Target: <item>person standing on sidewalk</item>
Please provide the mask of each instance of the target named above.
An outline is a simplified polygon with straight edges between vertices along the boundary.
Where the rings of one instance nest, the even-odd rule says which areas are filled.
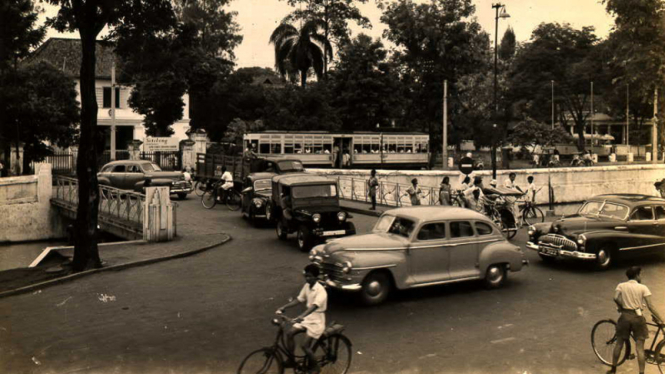
[[[639,373],[644,374],[645,366],[645,358],[644,345],[645,341],[648,337],[648,330],[646,320],[643,314],[643,310],[645,306],[649,309],[656,322],[663,325],[663,320],[651,301],[651,293],[647,286],[641,284],[641,267],[633,266],[626,271],[626,275],[629,280],[618,285],[615,291],[614,300],[621,314],[616,327],[617,342],[614,348],[611,369],[606,373],[611,374],[616,373],[616,366],[624,344],[629,340],[632,333],[636,343],[636,350],[638,361]]]
[[[451,202],[451,190],[450,181],[448,176],[445,176],[440,184],[439,201],[442,206],[448,206],[452,205]]]
[[[379,184],[378,180],[376,177],[376,170],[372,168],[370,178],[367,183],[368,185],[368,194],[371,200],[372,206],[369,210],[376,210],[376,197],[377,191]]]
[[[413,178],[411,182],[412,182],[412,186],[411,186],[407,189],[405,194],[402,196],[409,196],[410,198],[411,204],[412,206],[421,205],[420,198],[422,194],[422,190],[418,187],[418,182],[417,178]]]

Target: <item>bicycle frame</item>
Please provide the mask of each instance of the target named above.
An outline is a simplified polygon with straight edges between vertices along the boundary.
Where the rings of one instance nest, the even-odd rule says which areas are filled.
[[[653,353],[655,348],[656,348],[662,344],[665,344],[665,339],[661,339],[660,343],[657,338],[661,333],[665,337],[665,332],[663,327],[657,324],[647,322],[647,326],[652,326],[657,328],[657,330],[648,349],[647,350],[645,346],[645,355],[648,363],[655,363],[653,362],[649,362],[649,358],[648,353]],[[630,355],[631,353],[630,351],[631,347],[629,344],[627,347],[628,354]],[[632,332],[631,333],[631,340],[636,341]]]

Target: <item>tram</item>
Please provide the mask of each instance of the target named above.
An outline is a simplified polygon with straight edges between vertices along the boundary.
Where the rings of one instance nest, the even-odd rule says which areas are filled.
[[[293,132],[287,131],[265,131],[243,135],[245,153],[251,152],[260,157],[279,158],[297,158],[307,167],[366,168],[414,169],[427,168],[429,160],[429,134],[414,132],[387,133],[369,132],[337,133],[322,131]]]

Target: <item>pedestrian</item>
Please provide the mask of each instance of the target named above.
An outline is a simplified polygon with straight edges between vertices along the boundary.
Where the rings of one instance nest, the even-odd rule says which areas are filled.
[[[665,198],[665,179],[664,179],[660,181],[656,181],[654,184],[656,191],[657,196],[661,196],[659,197]]]
[[[368,194],[370,198],[372,205],[373,206],[369,209],[372,210],[376,210],[376,197],[377,191],[379,184],[378,180],[376,177],[376,170],[372,168],[370,178],[367,183],[368,183]]]
[[[0,161],[0,177],[6,177],[7,170],[6,169],[2,161]]]
[[[535,201],[536,193],[540,190],[536,188],[536,187],[533,176],[529,176],[527,179],[528,184],[526,194],[526,198],[529,200],[533,203],[535,203]]]
[[[448,176],[445,176],[440,184],[439,201],[442,206],[448,206],[452,205],[451,202],[451,188],[449,178]]]
[[[340,158],[339,156],[340,150],[337,144],[335,144],[333,148],[333,167],[335,168],[339,168],[340,166],[338,163]]]
[[[484,207],[485,203],[483,197],[482,197],[480,189],[474,189],[473,191],[467,200],[468,200],[469,204],[469,209],[471,209],[481,213],[484,213],[485,208]]]
[[[518,191],[523,194],[526,194],[520,187],[515,184],[516,174],[517,173],[511,172],[508,179],[505,179],[504,186],[512,191]],[[505,200],[509,208],[512,212],[516,220],[519,215],[519,211],[516,202],[518,197],[512,196],[505,196]]]
[[[348,152],[348,149],[345,149],[343,156],[343,167],[346,168],[350,167],[351,156],[350,155]]]
[[[636,350],[638,361],[639,373],[643,374],[645,369],[645,360],[644,343],[649,334],[646,320],[643,314],[644,307],[648,308],[654,319],[659,325],[663,325],[663,320],[653,304],[651,300],[651,293],[648,287],[641,283],[641,268],[637,266],[632,266],[625,272],[629,281],[621,283],[617,286],[615,291],[614,300],[621,314],[617,323],[616,330],[617,341],[614,347],[611,369],[606,373],[611,374],[616,373],[616,366],[624,345],[630,338],[632,334],[636,344]]]
[[[509,178],[505,180],[504,184],[505,188],[516,191],[523,192],[521,188],[515,184],[516,174],[517,173],[512,172],[509,174]]]
[[[418,187],[418,182],[417,178],[413,178],[411,182],[413,184],[407,189],[406,193],[402,196],[408,196],[410,197],[411,205],[415,206],[417,205],[421,205],[420,198],[422,194],[422,190]]]
[[[312,344],[320,338],[325,330],[325,313],[327,309],[327,293],[325,289],[318,281],[320,271],[318,266],[314,264],[310,264],[305,267],[303,272],[306,282],[296,299],[277,309],[276,314],[283,314],[286,309],[299,304],[305,304],[306,310],[293,320],[294,323],[286,334],[287,348],[293,357],[295,346],[294,335],[305,330],[305,336],[300,345],[302,349],[308,357],[311,367],[307,368],[311,373],[320,373],[320,368],[318,362],[312,350]],[[295,362],[290,359],[283,365],[286,367],[295,367]]]

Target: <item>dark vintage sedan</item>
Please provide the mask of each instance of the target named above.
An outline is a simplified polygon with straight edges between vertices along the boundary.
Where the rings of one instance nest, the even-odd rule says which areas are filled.
[[[184,173],[177,171],[162,171],[160,167],[151,161],[141,160],[122,160],[120,161],[113,161],[103,166],[101,170],[97,175],[99,184],[122,189],[132,190],[136,192],[145,193],[144,189],[148,184],[151,186],[170,186],[170,194],[177,194],[180,199],[184,199],[193,189],[191,182],[185,180]]]
[[[594,264],[596,268],[603,270],[609,268],[613,262],[625,257],[665,252],[665,199],[652,196],[633,194],[610,194],[596,196],[586,201],[575,215],[564,217],[551,223],[541,223],[530,226],[528,231],[529,239],[525,247],[537,251],[543,261],[552,261],[557,258],[568,258],[587,261]]]
[[[357,293],[365,304],[379,304],[387,298],[392,289],[407,289],[473,280],[483,280],[489,288],[499,287],[504,283],[509,272],[519,271],[528,263],[521,248],[507,241],[498,227],[484,215],[469,209],[454,207],[411,207],[388,210],[380,217],[370,234],[351,236],[333,240],[313,248],[310,254],[310,261],[319,265],[327,286],[343,291]]]
[[[272,188],[272,177],[276,175],[275,173],[265,172],[260,172],[258,173],[253,173],[246,177],[243,183],[242,198],[242,208],[241,213],[255,225],[257,224],[259,219],[266,220],[266,207],[269,200],[270,200]]]

